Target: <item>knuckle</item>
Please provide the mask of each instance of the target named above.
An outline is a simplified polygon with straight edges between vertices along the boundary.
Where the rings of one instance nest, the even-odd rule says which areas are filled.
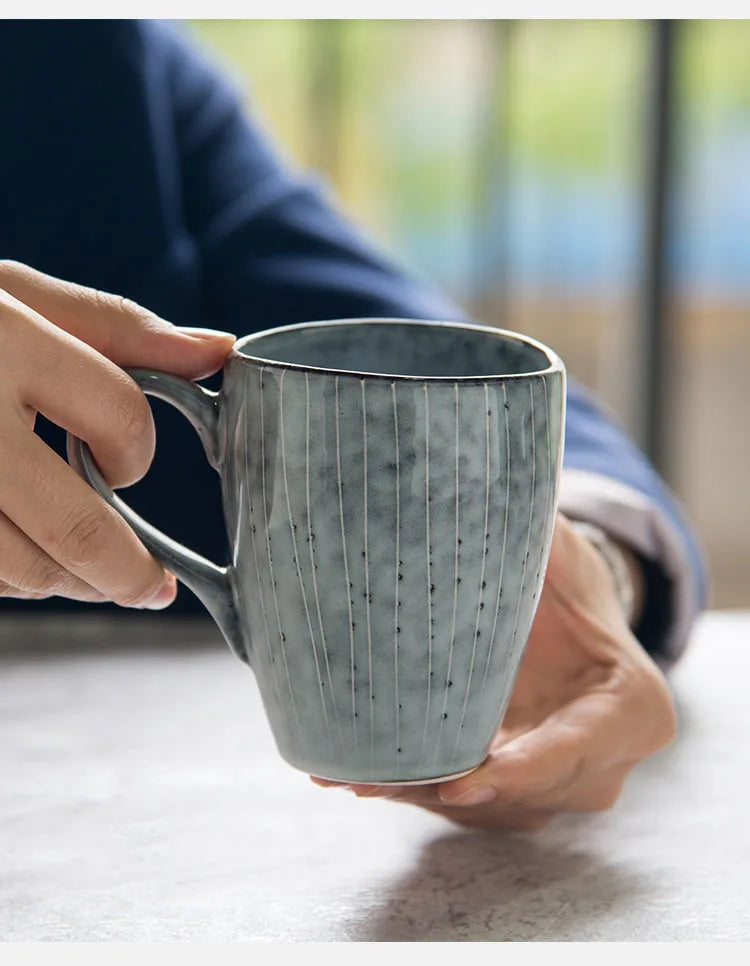
[[[664,749],[673,743],[677,735],[677,722],[676,713],[671,702],[663,708],[655,723],[651,738],[651,752],[655,753]]]
[[[655,752],[671,744],[676,739],[678,727],[677,715],[674,702],[666,684],[662,679],[659,683],[660,713],[656,717],[653,738]]]
[[[111,402],[111,417],[120,441],[121,445],[128,449],[139,447],[146,440],[151,440],[153,421],[150,407],[144,395],[132,380],[128,380],[118,387]]]
[[[79,299],[91,310],[106,315],[114,314],[120,317],[120,325],[123,320],[137,325],[148,324],[159,319],[151,311],[125,296],[90,287],[78,286],[74,294]]]
[[[650,739],[650,746],[646,751],[645,757],[656,754],[666,749],[675,741],[677,734],[677,729],[675,719],[664,716],[662,720],[655,724]]]
[[[18,589],[22,591],[36,593],[48,596],[53,594],[62,589],[67,582],[65,572],[51,560],[45,557],[37,557],[20,576],[17,583]]]
[[[162,574],[157,574],[150,576],[147,580],[143,580],[115,598],[115,602],[121,606],[128,607],[134,607],[152,598],[161,589],[164,579]]]
[[[93,309],[105,314],[110,312],[115,311],[119,308],[119,301],[118,297],[110,293],[98,289],[86,287],[82,287],[79,291],[80,297],[90,303]]]
[[[14,340],[25,325],[26,319],[24,313],[18,311],[18,304],[14,298],[5,290],[3,281],[0,277],[0,321],[2,324],[2,333],[5,341],[8,346],[12,346]]]
[[[661,672],[654,666],[645,668],[643,673],[634,684],[634,702],[640,710],[640,719],[644,724],[640,739],[634,750],[642,757],[647,757],[665,748],[676,739],[678,724],[675,705],[666,680]]]
[[[173,327],[147,309],[127,297],[91,288],[79,287],[73,294],[88,314],[98,315],[102,316],[104,323],[101,327],[101,350],[105,356],[111,357],[114,345],[121,337],[122,331],[135,330],[140,333],[146,333],[150,331],[164,331]]]
[[[14,356],[23,357],[24,351],[28,346],[34,327],[33,319],[35,314],[26,310],[12,292],[12,278],[8,273],[4,276],[0,273],[0,361],[6,361]]]
[[[17,274],[24,269],[23,265],[15,260],[0,258],[0,287]]]
[[[116,296],[119,311],[123,315],[134,325],[138,328],[145,331],[151,330],[158,331],[163,331],[167,328],[172,328],[169,324],[149,310],[132,300],[124,296]]]
[[[99,561],[112,538],[112,527],[106,508],[87,509],[72,514],[69,522],[62,528],[62,532],[55,542],[63,562],[69,566],[85,568],[95,564]]]
[[[125,296],[119,295],[113,297],[120,312],[139,321],[146,319],[150,316],[150,312],[131,299]]]
[[[139,328],[156,328],[164,326],[164,322],[152,312],[126,296],[90,289],[90,296],[93,300],[96,308],[103,312],[109,313],[113,312],[122,317],[129,323]]]
[[[25,591],[20,589],[15,586],[4,581],[0,581],[0,599],[4,598],[27,599],[41,599],[50,595],[31,591]]]

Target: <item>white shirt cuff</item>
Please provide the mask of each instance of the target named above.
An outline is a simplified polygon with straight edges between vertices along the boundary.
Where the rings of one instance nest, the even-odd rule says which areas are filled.
[[[661,663],[672,664],[685,648],[690,631],[700,609],[689,560],[680,532],[662,510],[646,496],[626,485],[600,474],[583,470],[564,468],[561,477],[558,509],[566,515],[594,524],[642,556],[658,563],[670,581],[672,589],[672,621],[660,648]]]

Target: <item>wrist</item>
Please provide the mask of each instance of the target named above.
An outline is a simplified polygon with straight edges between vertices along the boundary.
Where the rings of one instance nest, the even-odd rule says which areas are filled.
[[[645,592],[645,584],[642,566],[636,553],[625,544],[612,538],[600,527],[585,521],[572,521],[577,532],[597,550],[611,575],[614,589],[627,624],[632,628],[638,624],[643,611]]]
[[[642,618],[645,598],[645,580],[643,566],[638,555],[629,546],[613,539],[613,543],[622,555],[627,570],[633,593],[632,608],[630,622],[630,627],[636,627]]]

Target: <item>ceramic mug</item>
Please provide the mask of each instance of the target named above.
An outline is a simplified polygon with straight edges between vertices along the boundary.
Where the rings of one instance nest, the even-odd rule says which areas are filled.
[[[69,437],[70,462],[129,523],[155,557],[197,594],[219,625],[233,651],[253,669],[279,752],[288,763],[312,775],[349,783],[428,782],[468,773],[483,761],[510,696],[541,591],[551,542],[562,453],[565,395],[565,366],[551,350],[529,338],[490,327],[397,319],[356,319],[291,325],[239,339],[225,364],[222,389],[218,394],[170,374],[140,369],[129,372],[144,391],[174,404],[199,432],[209,460],[220,475],[232,562],[221,568],[187,549],[144,521],[112,492],[100,474],[85,443]]]

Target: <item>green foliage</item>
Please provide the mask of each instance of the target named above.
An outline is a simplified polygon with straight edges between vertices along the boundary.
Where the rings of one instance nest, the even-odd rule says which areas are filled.
[[[691,21],[683,25],[683,41],[680,51],[680,94],[692,113],[704,117],[748,112],[750,108],[750,20],[733,21]]]
[[[623,174],[631,167],[640,121],[645,65],[645,29],[643,24],[633,21],[526,21],[515,24],[510,66],[511,102],[510,144],[518,160],[599,175]]]

